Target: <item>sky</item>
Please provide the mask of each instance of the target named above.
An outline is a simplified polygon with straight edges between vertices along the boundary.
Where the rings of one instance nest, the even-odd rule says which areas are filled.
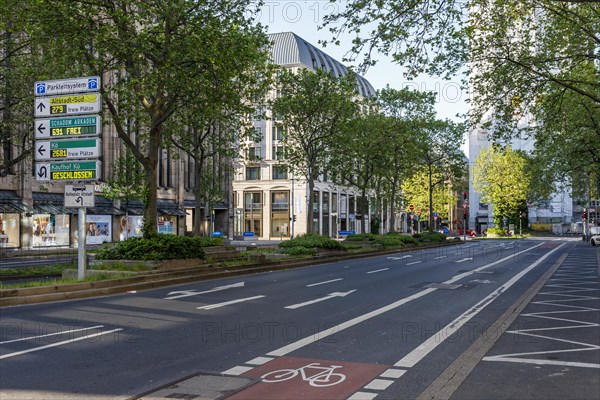
[[[266,0],[260,11],[258,21],[267,27],[268,33],[284,32],[291,31],[341,62],[350,46],[350,39],[342,40],[341,46],[328,45],[325,49],[317,41],[330,39],[331,35],[327,29],[318,30],[318,26],[322,24],[322,17],[340,7],[343,2],[332,3],[327,0]],[[377,65],[372,67],[363,75],[373,86],[376,90],[382,89],[387,85],[396,89],[407,87],[424,91],[436,92],[436,110],[440,119],[451,119],[457,122],[462,120],[455,115],[467,113],[468,107],[466,101],[468,93],[460,88],[460,76],[448,81],[439,78],[422,75],[413,80],[409,80],[403,77],[401,66],[392,62],[384,56],[377,56],[378,61]]]

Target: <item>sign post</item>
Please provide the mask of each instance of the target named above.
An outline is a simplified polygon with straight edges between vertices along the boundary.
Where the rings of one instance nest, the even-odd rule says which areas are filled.
[[[38,181],[94,182],[101,178],[101,162],[97,159],[101,156],[102,142],[98,137],[102,132],[102,123],[100,115],[102,109],[100,89],[101,81],[99,76],[35,82],[34,87],[34,111],[35,119],[34,130],[36,141],[34,152],[36,161],[35,166],[35,176]],[[65,185],[65,207],[78,208],[78,280],[84,279],[86,264],[86,207],[94,207],[95,203],[94,185]]]

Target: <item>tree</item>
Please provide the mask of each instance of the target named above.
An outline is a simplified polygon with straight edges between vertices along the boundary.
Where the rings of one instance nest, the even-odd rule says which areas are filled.
[[[244,116],[255,110],[253,108],[258,101],[262,103],[271,85],[272,70],[267,58],[267,39],[261,27],[237,27],[223,26],[223,31],[214,31],[210,33],[211,37],[203,48],[206,58],[211,61],[205,65],[206,73],[194,81],[195,92],[189,97],[188,106],[179,119],[169,126],[169,135],[174,146],[184,151],[193,161],[195,183],[193,189],[195,200],[195,209],[193,225],[193,235],[204,234],[203,223],[211,213],[211,206],[218,201],[224,201],[229,185],[224,185],[230,172],[229,161],[239,153],[238,145],[242,136],[250,129]]]
[[[412,204],[418,210],[426,210],[418,217],[422,219],[426,218],[430,223],[429,228],[433,230],[433,215],[431,210],[435,210],[441,219],[447,219],[449,216],[448,210],[450,205],[454,205],[456,198],[452,191],[449,191],[447,185],[437,185],[430,188],[430,180],[437,182],[443,180],[443,174],[434,170],[432,177],[427,166],[421,166],[407,179],[403,181],[401,186],[403,195],[407,204]],[[409,211],[408,206],[405,211]]]
[[[466,158],[461,149],[462,144],[464,140],[464,126],[448,120],[434,120],[427,121],[427,124],[423,130],[419,144],[418,162],[425,168],[427,175],[427,184],[429,196],[428,204],[429,208],[428,216],[430,230],[434,226],[433,221],[433,211],[434,203],[433,198],[436,187],[457,182],[467,173],[467,168]]]
[[[339,79],[320,69],[315,71],[301,69],[296,72],[284,71],[280,74],[278,84],[282,94],[272,102],[272,110],[276,124],[284,129],[283,142],[285,150],[285,159],[292,172],[305,178],[308,186],[307,201],[307,232],[312,232],[314,211],[310,203],[314,189],[314,183],[323,172],[327,164],[330,152],[334,152],[340,142],[345,140],[348,122],[358,113],[358,107],[353,99],[356,95],[355,78],[351,73]]]
[[[384,152],[382,163],[383,167],[379,172],[383,185],[386,189],[390,202],[391,215],[390,220],[390,230],[395,231],[395,210],[401,206],[397,201],[401,183],[406,178],[410,176],[419,160],[420,133],[424,126],[426,121],[435,115],[433,108],[433,96],[429,93],[420,92],[407,89],[398,90],[387,87],[376,94],[378,108],[386,117],[386,125],[385,146],[381,146]]]
[[[494,223],[498,227],[502,226],[503,219],[517,214],[522,205],[526,203],[530,192],[531,176],[527,168],[527,160],[523,155],[509,147],[502,149],[497,146],[491,146],[482,150],[477,159],[473,169],[473,183],[475,188],[481,195],[482,201],[489,202],[494,206]]]
[[[208,79],[213,53],[206,53],[201,49],[211,46],[211,40],[215,40],[214,32],[226,32],[230,29],[244,29],[253,23],[246,15],[251,2],[244,0],[234,0],[219,2],[188,0],[112,0],[75,0],[71,1],[47,0],[44,15],[38,15],[41,30],[53,33],[53,41],[63,44],[62,51],[73,60],[83,60],[84,70],[91,74],[108,76],[102,87],[103,100],[118,136],[144,168],[148,189],[145,201],[144,235],[148,236],[156,232],[157,217],[157,173],[160,148],[167,143],[166,126],[180,114],[185,112],[197,94],[195,84],[202,79]],[[133,136],[125,126],[129,120],[139,121],[140,131]]]

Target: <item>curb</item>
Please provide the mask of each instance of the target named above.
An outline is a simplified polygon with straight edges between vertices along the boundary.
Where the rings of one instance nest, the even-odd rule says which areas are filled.
[[[0,307],[69,300],[126,293],[132,291],[151,289],[180,284],[220,278],[240,276],[276,270],[282,270],[323,264],[340,261],[366,258],[398,253],[464,244],[462,241],[452,241],[430,245],[426,245],[410,248],[401,248],[367,253],[326,255],[305,260],[286,262],[278,261],[270,263],[260,263],[227,269],[220,267],[205,267],[199,271],[198,267],[189,267],[167,272],[153,272],[129,278],[70,284],[29,288],[0,290]]]

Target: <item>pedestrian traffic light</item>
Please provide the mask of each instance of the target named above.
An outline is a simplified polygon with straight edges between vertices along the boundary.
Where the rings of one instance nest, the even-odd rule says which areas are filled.
[[[468,193],[469,192],[465,191],[463,193],[463,200],[466,201],[468,197]]]

